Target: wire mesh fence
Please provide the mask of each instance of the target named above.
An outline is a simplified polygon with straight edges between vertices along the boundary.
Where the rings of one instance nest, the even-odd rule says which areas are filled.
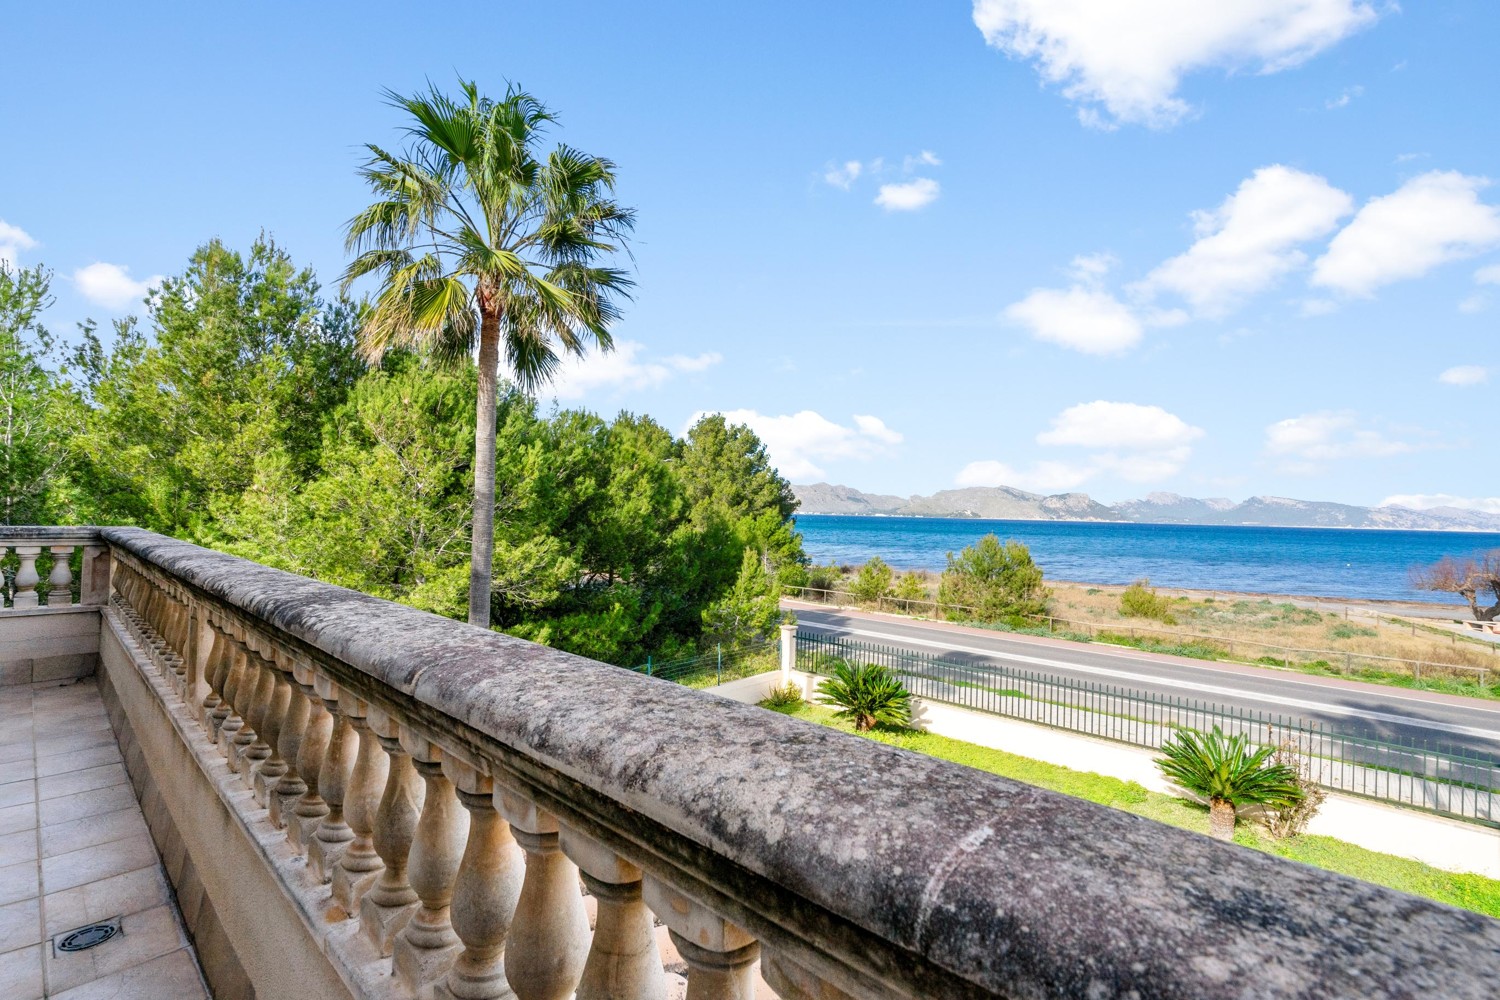
[[[779,646],[773,642],[727,647],[720,644],[704,652],[687,657],[663,660],[648,657],[647,661],[629,669],[655,677],[692,687],[709,687],[773,670],[779,668]]]
[[[827,676],[836,659],[879,664],[899,675],[910,692],[920,698],[1155,750],[1179,728],[1207,731],[1218,725],[1226,734],[1244,733],[1261,745],[1293,744],[1309,765],[1312,778],[1324,788],[1500,827],[1500,760],[1428,741],[1380,738],[1343,728],[1335,732],[1316,722],[1092,682],[1074,680],[988,663],[965,663],[929,654],[799,631],[796,638],[796,669]]]

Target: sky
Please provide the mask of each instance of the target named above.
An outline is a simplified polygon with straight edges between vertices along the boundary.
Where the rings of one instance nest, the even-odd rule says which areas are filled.
[[[214,236],[245,249],[264,230],[334,291],[344,265],[343,224],[370,199],[357,174],[367,143],[400,144],[401,117],[381,97],[471,78],[491,95],[516,81],[559,114],[555,138],[618,163],[620,200],[638,210],[632,265],[638,287],[615,331],[616,351],[568,366],[547,404],[649,414],[677,433],[706,411],[752,425],[787,478],[903,495],[999,483],[1044,493],[1080,490],[1108,502],[1165,490],[1199,497],[1273,495],[1363,504],[1452,505],[1500,512],[1492,418],[1500,371],[1500,146],[1491,103],[1500,83],[1500,5],[1480,0],[1135,0],[982,0],[726,4],[490,3],[23,5],[0,22],[8,98],[0,107],[0,259],[55,269],[52,330],[137,313],[152,282],[181,271],[194,248]]]

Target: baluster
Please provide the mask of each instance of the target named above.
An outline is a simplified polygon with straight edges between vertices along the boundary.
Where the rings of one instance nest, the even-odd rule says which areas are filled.
[[[74,545],[54,545],[48,547],[53,556],[53,565],[49,576],[48,607],[68,606],[72,604],[72,575],[70,561],[74,549]]]
[[[836,986],[780,953],[766,949],[762,951],[760,972],[763,980],[783,1000],[854,1000],[853,995]],[[580,993],[579,1000],[585,1000]]]
[[[507,824],[502,821],[494,808],[492,780],[469,766],[447,756],[442,764],[470,818],[469,832],[452,899],[451,922],[464,947],[455,960],[445,980],[436,987],[435,995],[443,1000],[495,1000],[513,995],[504,970],[505,943],[522,886],[524,863]]]
[[[235,756],[232,750],[236,738],[244,725],[242,711],[246,706],[249,676],[246,664],[246,658],[238,627],[234,626],[229,634],[230,664],[224,686],[224,707],[226,714],[218,728],[218,748],[233,770],[235,762]]]
[[[254,789],[254,769],[269,756],[269,746],[261,736],[274,687],[274,675],[264,666],[264,661],[255,648],[261,641],[259,636],[247,633],[245,657],[248,680],[246,687],[249,695],[244,716],[245,724],[235,738],[237,758],[235,769],[246,789]]]
[[[315,677],[314,685],[332,721],[332,731],[319,775],[317,787],[328,809],[318,826],[314,837],[308,844],[308,863],[317,878],[326,883],[331,881],[341,855],[354,836],[344,817],[345,793],[351,779],[357,747],[354,731],[347,717],[340,710],[339,687],[332,681],[320,674]]]
[[[360,900],[384,866],[373,844],[375,819],[386,781],[389,761],[368,725],[368,704],[346,694],[341,701],[341,708],[348,717],[357,741],[354,766],[345,790],[344,813],[353,836],[341,856],[333,877],[333,898],[350,917],[358,914]]]
[[[299,757],[310,714],[310,703],[296,682],[294,674],[295,657],[279,647],[274,653],[281,680],[287,686],[287,705],[277,743],[277,751],[286,769],[269,796],[268,808],[271,821],[277,828],[288,828],[287,817],[295,809],[295,803],[307,790],[307,783],[301,776]]]
[[[267,748],[265,757],[255,769],[252,793],[258,803],[269,810],[276,789],[289,768],[279,749],[280,736],[291,700],[291,688],[272,645],[266,640],[258,651],[271,685],[271,690],[260,733],[261,739]]]
[[[580,891],[578,869],[559,849],[559,827],[553,816],[535,806],[517,790],[496,783],[494,805],[509,824],[515,840],[525,853],[525,877],[506,944],[505,973],[519,1000],[565,1000],[573,995],[589,951],[588,920]]]
[[[409,853],[409,881],[421,904],[397,935],[392,951],[393,975],[404,990],[415,995],[445,978],[462,945],[450,922],[450,909],[456,881],[469,830],[469,812],[460,805],[453,785],[442,769],[442,751],[403,724],[400,739],[425,787],[423,805]]]
[[[642,874],[639,868],[568,826],[560,829],[560,849],[580,868],[583,881],[596,902],[597,910],[592,941],[576,992],[576,1000],[665,1000],[666,980],[655,936],[652,917],[642,898]]]
[[[14,548],[20,564],[14,579],[13,608],[18,610],[38,607],[37,585],[40,579],[36,569],[36,560],[42,550],[41,546],[25,544],[18,544]]]
[[[643,894],[646,902],[668,928],[671,939],[689,969],[686,1000],[754,1000],[754,967],[759,950],[757,941],[741,928],[720,917],[707,907],[685,896],[648,873],[643,879]]]
[[[224,693],[232,660],[232,650],[229,636],[220,617],[216,614],[210,618],[210,626],[213,631],[207,677],[209,693],[204,699],[202,705],[204,729],[211,740],[217,742],[219,729],[228,714],[229,708]]]
[[[288,840],[299,853],[306,854],[317,830],[330,809],[318,790],[321,771],[332,736],[333,720],[314,687],[316,674],[310,663],[298,657],[293,662],[293,677],[299,692],[308,705],[308,717],[297,756],[297,768],[307,789],[299,798],[293,810],[293,821],[287,825]]]
[[[391,956],[396,935],[419,906],[418,897],[409,881],[408,864],[412,844],[423,807],[423,784],[399,738],[400,728],[396,721],[384,712],[372,709],[367,720],[369,730],[388,757],[387,778],[375,817],[372,842],[384,868],[360,902],[361,931],[382,956]]]

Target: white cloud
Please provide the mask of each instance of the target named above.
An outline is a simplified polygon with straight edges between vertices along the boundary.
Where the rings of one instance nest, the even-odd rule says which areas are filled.
[[[1230,0],[1218,3],[1184,0],[974,0],[973,19],[987,43],[1012,57],[1033,62],[1045,82],[1061,86],[1064,96],[1079,104],[1082,122],[1108,127],[1114,120],[1166,127],[1184,118],[1191,107],[1175,93],[1183,76],[1210,67],[1252,67],[1261,73],[1272,73],[1301,63],[1376,20],[1377,14],[1365,0]]]
[[[1158,406],[1097,400],[1072,406],[1054,417],[1051,429],[1040,433],[1036,439],[1039,444],[1057,446],[1076,446],[1103,449],[1156,450],[1186,445],[1203,436],[1204,432]]]
[[[12,268],[19,267],[20,252],[36,247],[37,243],[29,234],[19,227],[7,223],[0,218],[0,261],[6,262]]]
[[[1482,512],[1500,514],[1500,497],[1480,498],[1469,498],[1445,494],[1400,494],[1390,496],[1381,501],[1377,506],[1398,506],[1413,509],[1430,509],[1436,507],[1449,507]]]
[[[1474,280],[1477,284],[1486,285],[1500,285],[1500,264],[1493,264],[1479,268],[1474,275]]]
[[[1292,466],[1283,466],[1299,472],[1315,471],[1306,464],[1342,459],[1391,457],[1416,451],[1418,447],[1408,442],[1390,439],[1380,432],[1360,425],[1357,416],[1347,411],[1321,411],[1283,420],[1267,427],[1265,449],[1267,455],[1292,460]]]
[[[1069,274],[1078,282],[1087,284],[1100,282],[1118,263],[1118,257],[1106,251],[1074,256],[1069,267]]]
[[[940,193],[940,186],[937,181],[929,178],[916,178],[908,182],[882,184],[875,199],[875,203],[888,211],[912,211],[922,208],[936,200]]]
[[[1355,99],[1363,95],[1365,88],[1361,85],[1356,85],[1344,89],[1337,97],[1325,101],[1325,108],[1329,110],[1341,109],[1347,106]]]
[[[830,165],[823,176],[826,183],[844,190],[849,190],[854,181],[860,177],[863,171],[863,166],[859,160],[850,160],[841,165]]]
[[[1108,292],[1098,288],[1074,285],[1067,290],[1035,289],[1025,298],[1007,307],[1004,313],[1006,319],[1029,330],[1034,337],[1088,354],[1109,354],[1121,352],[1136,345],[1142,338],[1142,322],[1132,311]]]
[[[1353,199],[1321,177],[1276,164],[1256,170],[1216,210],[1193,212],[1196,241],[1187,251],[1160,264],[1135,290],[1150,296],[1162,290],[1174,292],[1191,304],[1198,315],[1221,317],[1246,298],[1270,286],[1285,273],[1305,264],[1306,256],[1297,246],[1333,231],[1339,220],[1353,211]]]
[[[1445,384],[1456,386],[1469,386],[1481,384],[1488,380],[1489,372],[1487,368],[1476,365],[1462,365],[1448,368],[1438,376],[1438,380]]]
[[[582,357],[570,356],[564,360],[548,392],[557,400],[577,400],[605,390],[615,395],[659,386],[678,374],[700,372],[721,362],[722,355],[712,352],[693,357],[674,355],[658,361],[648,361],[641,358],[646,347],[637,341],[620,340],[610,352],[591,351]]]
[[[1372,199],[1362,207],[1353,220],[1332,239],[1326,252],[1315,263],[1311,284],[1355,296],[1370,296],[1377,287],[1399,280],[1418,277],[1441,264],[1478,254],[1500,243],[1500,211],[1479,201],[1478,192],[1490,183],[1485,179],[1448,171],[1434,171],[1413,178],[1392,194]]]
[[[1489,306],[1489,297],[1481,291],[1462,298],[1458,304],[1458,311],[1465,314],[1475,314],[1483,311]]]
[[[164,279],[162,275],[155,275],[141,281],[130,278],[128,267],[104,262],[97,262],[74,271],[73,279],[81,294],[92,302],[110,309],[123,309],[142,300],[149,291],[159,286]]]
[[[955,484],[962,487],[984,487],[1007,486],[1045,494],[1064,492],[1075,489],[1097,474],[1097,469],[1089,466],[1053,461],[1039,461],[1024,469],[1017,469],[999,461],[984,460],[968,463],[955,477]]]
[[[922,150],[919,154],[906,156],[903,160],[903,171],[908,173],[925,166],[936,167],[942,165],[942,161],[936,154],[929,150]]]
[[[719,411],[729,424],[746,424],[763,441],[773,462],[783,476],[794,481],[808,481],[827,477],[822,463],[833,461],[866,461],[887,453],[891,446],[902,441],[902,435],[888,427],[878,418],[865,415],[854,415],[854,427],[837,424],[811,409],[788,415],[766,415],[750,409]],[[689,428],[710,411],[693,414],[688,423]]]

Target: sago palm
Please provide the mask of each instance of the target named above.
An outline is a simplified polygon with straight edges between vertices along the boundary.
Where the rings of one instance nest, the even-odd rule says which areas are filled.
[[[1288,808],[1302,797],[1297,773],[1287,765],[1270,761],[1276,747],[1252,747],[1247,736],[1241,732],[1229,737],[1216,725],[1209,734],[1183,728],[1165,743],[1156,764],[1165,775],[1181,787],[1208,800],[1210,811],[1210,835],[1223,840],[1232,840],[1238,806],[1260,805],[1275,809]]]
[[[381,284],[361,331],[361,351],[374,360],[393,347],[408,347],[452,356],[477,349],[479,387],[475,452],[469,622],[487,627],[490,619],[497,395],[501,352],[516,387],[529,394],[552,379],[563,354],[582,354],[591,344],[608,351],[618,300],[632,285],[624,271],[599,263],[625,247],[635,214],[612,200],[616,169],[611,161],[559,145],[543,156],[541,145],[552,116],[534,97],[512,86],[499,101],[480,96],[474,83],[462,83],[460,100],[434,90],[408,97],[387,93],[392,105],[409,114],[408,145],[399,155],[369,144],[371,159],[361,173],[377,199],[347,223],[347,248],[357,255],[344,274],[344,288],[366,275],[377,275]]]
[[[852,665],[843,659],[831,663],[832,676],[823,680],[816,689],[821,701],[838,707],[835,716],[852,720],[857,731],[867,731],[878,723],[899,726],[908,725],[911,720],[911,696],[896,676],[885,667],[876,664]]]

